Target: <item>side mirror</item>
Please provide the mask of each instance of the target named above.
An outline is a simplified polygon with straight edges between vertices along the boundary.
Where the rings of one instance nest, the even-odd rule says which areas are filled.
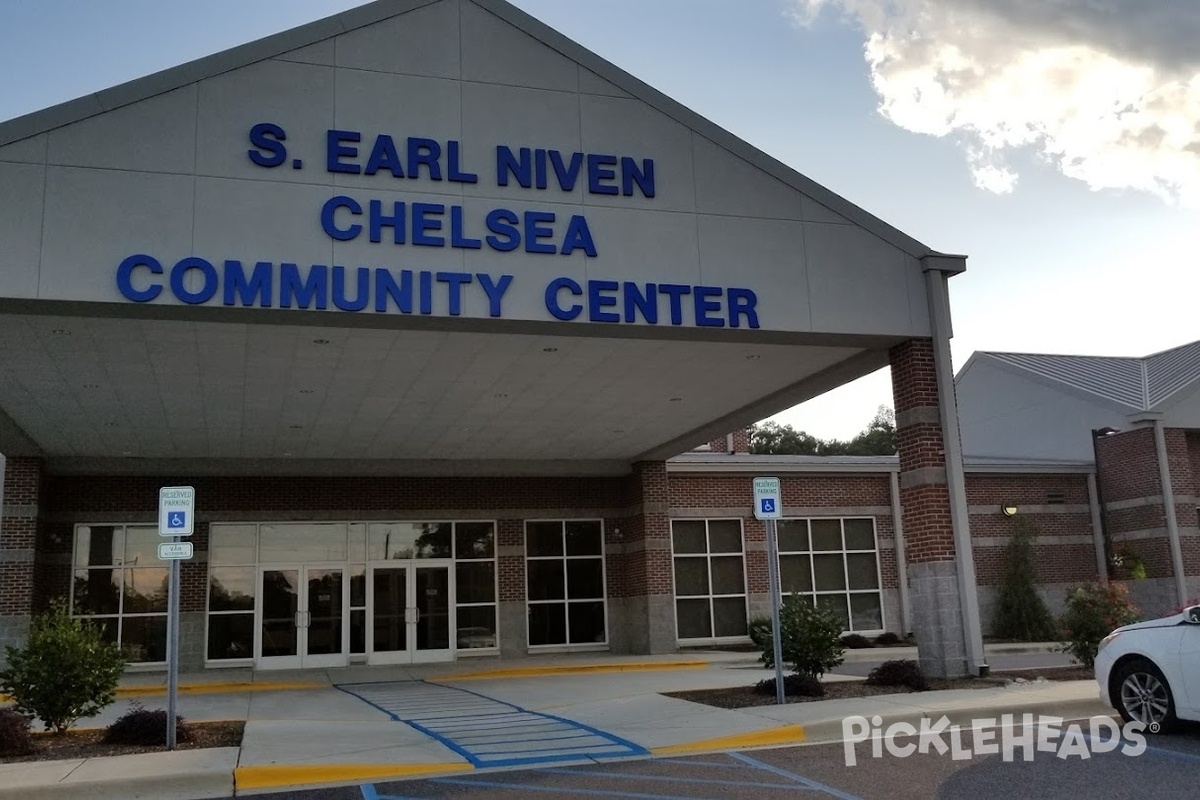
[[[1185,609],[1185,618],[1189,623],[1196,624],[1200,624],[1200,605]]]

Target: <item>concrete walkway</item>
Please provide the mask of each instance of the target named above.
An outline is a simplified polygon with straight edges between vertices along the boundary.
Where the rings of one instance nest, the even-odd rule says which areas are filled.
[[[880,716],[885,724],[947,716],[953,724],[1023,712],[1073,718],[1109,713],[1099,702],[1095,684],[1089,681],[1027,684],[798,703],[725,710],[664,696],[663,692],[748,685],[773,674],[756,663],[754,653],[708,653],[639,657],[587,654],[390,668],[366,667],[300,672],[212,671],[184,678],[179,711],[188,720],[246,719],[242,747],[78,760],[0,765],[0,798],[207,798],[322,784],[349,783],[466,771],[518,764],[563,763],[735,749],[841,739],[843,720],[852,715]],[[161,675],[132,674],[123,681],[122,695],[153,708],[165,706]],[[105,726],[127,709],[122,699],[87,725]],[[852,677],[829,676],[829,680],[858,680]]]

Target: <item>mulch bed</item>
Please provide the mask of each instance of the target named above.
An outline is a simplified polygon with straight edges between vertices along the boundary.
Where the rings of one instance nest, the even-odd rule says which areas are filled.
[[[69,730],[62,734],[43,732],[34,733],[32,737],[37,751],[31,755],[0,757],[0,763],[65,759],[80,759],[108,756],[159,752],[166,752],[166,745],[148,746],[107,744],[102,741],[104,729],[85,729],[81,730]],[[191,741],[177,743],[177,750],[240,746],[245,725],[245,721],[219,721],[215,722],[188,722],[183,725],[191,734]]]
[[[1056,667],[1050,668],[995,672],[986,678],[928,679],[929,691],[953,689],[984,689],[1002,686],[1018,678],[1026,681],[1047,680],[1091,680],[1095,677],[1091,671],[1081,667]],[[775,694],[766,695],[756,692],[753,686],[664,693],[668,696],[721,708],[732,709],[776,704]],[[820,697],[810,697],[790,695],[785,698],[788,703],[814,702],[828,700],[868,697],[880,695],[914,693],[912,689],[902,686],[872,686],[860,680],[822,683],[826,693]]]

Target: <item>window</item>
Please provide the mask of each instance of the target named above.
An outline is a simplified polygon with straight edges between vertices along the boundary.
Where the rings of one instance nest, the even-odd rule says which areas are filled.
[[[254,643],[254,618],[257,578],[258,525],[252,524],[214,524],[209,528],[209,568],[207,654],[207,660],[249,659],[253,657]]]
[[[796,593],[830,610],[841,620],[846,631],[881,631],[882,627],[881,587],[873,518],[781,519],[777,524],[781,586],[784,597]]]
[[[156,526],[83,525],[76,527],[73,577],[71,591],[72,615],[90,620],[100,625],[106,639],[119,644],[129,662],[165,662],[169,570],[157,557],[157,546],[160,540]]]
[[[456,604],[457,648],[462,651],[497,647],[497,636],[495,526],[493,522],[458,522],[453,524],[453,537]]]
[[[529,646],[600,644],[607,643],[602,522],[598,520],[581,521],[531,521],[526,524],[526,563]]]
[[[672,538],[676,605],[677,639],[682,640],[706,640],[747,636],[746,588],[741,521],[737,519],[725,520],[676,520],[672,522]]]

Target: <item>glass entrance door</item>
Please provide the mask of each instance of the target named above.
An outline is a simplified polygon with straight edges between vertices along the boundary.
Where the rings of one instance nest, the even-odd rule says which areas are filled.
[[[368,600],[368,664],[420,663],[452,660],[454,653],[451,641],[452,620],[451,583],[451,563],[407,562],[392,561],[370,568]]]
[[[259,569],[260,605],[256,655],[257,667],[265,669],[278,669],[345,666],[348,662],[349,631],[347,622],[348,590],[345,566],[291,565]]]

